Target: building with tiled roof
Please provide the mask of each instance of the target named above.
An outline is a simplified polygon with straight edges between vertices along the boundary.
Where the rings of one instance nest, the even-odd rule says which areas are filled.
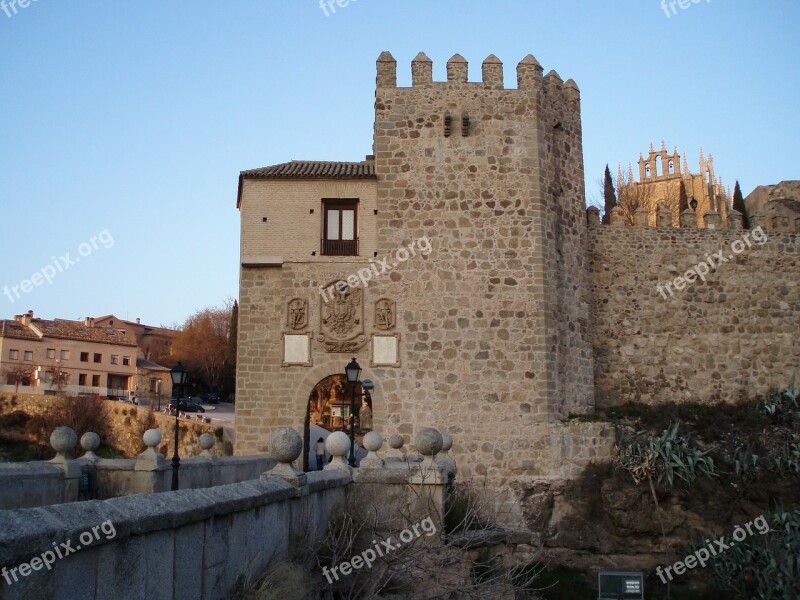
[[[157,362],[170,355],[173,341],[177,331],[169,328],[142,324],[140,318],[133,321],[121,319],[112,314],[93,318],[92,323],[95,328],[102,328],[121,329],[133,333],[143,358]]]
[[[296,160],[260,168],[242,171],[239,177],[239,185],[237,207],[241,206],[242,193],[246,180],[272,179],[277,180],[300,180],[329,179],[356,180],[361,179],[376,180],[374,157],[370,155],[363,161],[357,162],[335,161],[308,161]]]
[[[96,394],[102,396],[119,396],[132,397],[135,393],[135,378],[137,371],[137,341],[134,331],[121,328],[96,327],[90,318],[82,322],[62,319],[47,320],[34,317],[33,310],[9,320],[0,320],[0,391],[47,394],[63,392],[70,394]]]

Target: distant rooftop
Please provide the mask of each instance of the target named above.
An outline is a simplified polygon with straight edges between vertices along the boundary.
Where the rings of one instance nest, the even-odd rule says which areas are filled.
[[[136,347],[136,339],[132,332],[122,329],[89,326],[84,322],[61,319],[50,320],[34,318],[32,312],[27,315],[22,315],[16,320],[0,320],[0,336],[17,339],[38,340],[45,338],[50,338],[96,342]]]

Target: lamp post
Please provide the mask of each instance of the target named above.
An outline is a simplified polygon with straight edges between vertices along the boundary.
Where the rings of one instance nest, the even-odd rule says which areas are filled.
[[[691,209],[696,212],[697,206],[698,206],[698,202],[696,198],[694,197],[691,198],[690,205]]]
[[[172,460],[172,484],[171,488],[174,492],[179,489],[179,476],[178,474],[180,462],[178,451],[179,427],[179,401],[182,395],[183,387],[187,378],[187,371],[180,361],[171,371],[171,375],[174,391],[175,389],[175,400],[174,409],[175,411],[174,452]]]
[[[350,435],[351,449],[349,461],[349,466],[356,467],[355,446],[355,422],[354,418],[355,400],[355,387],[359,380],[360,373],[362,369],[354,357],[345,369],[347,380],[351,387],[351,404],[349,417],[350,421]]]

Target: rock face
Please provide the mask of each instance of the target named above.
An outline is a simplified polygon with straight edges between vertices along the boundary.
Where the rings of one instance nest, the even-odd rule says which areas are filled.
[[[685,544],[702,535],[720,531],[728,525],[731,513],[727,498],[692,500],[691,495],[678,492],[657,491],[662,512],[660,522],[648,484],[635,486],[627,475],[613,472],[606,466],[589,468],[584,476],[572,481],[540,481],[514,486],[523,507],[524,524],[537,535],[534,545],[542,544],[544,553],[556,562],[590,570],[609,568],[640,570],[669,562],[669,557],[682,555]],[[747,522],[767,509],[769,504],[766,500],[763,507],[748,515],[742,522]],[[666,532],[667,544],[665,557],[661,521]]]

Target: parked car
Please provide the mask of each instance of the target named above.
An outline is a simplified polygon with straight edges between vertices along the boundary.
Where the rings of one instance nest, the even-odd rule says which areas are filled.
[[[210,404],[218,404],[220,400],[219,394],[215,392],[207,392],[201,396],[201,400]]]
[[[185,399],[181,399],[178,404],[178,410],[185,412],[195,412],[204,413],[205,409],[199,404],[191,400]],[[169,412],[174,412],[175,408],[175,401],[173,400],[169,403],[168,408]]]

